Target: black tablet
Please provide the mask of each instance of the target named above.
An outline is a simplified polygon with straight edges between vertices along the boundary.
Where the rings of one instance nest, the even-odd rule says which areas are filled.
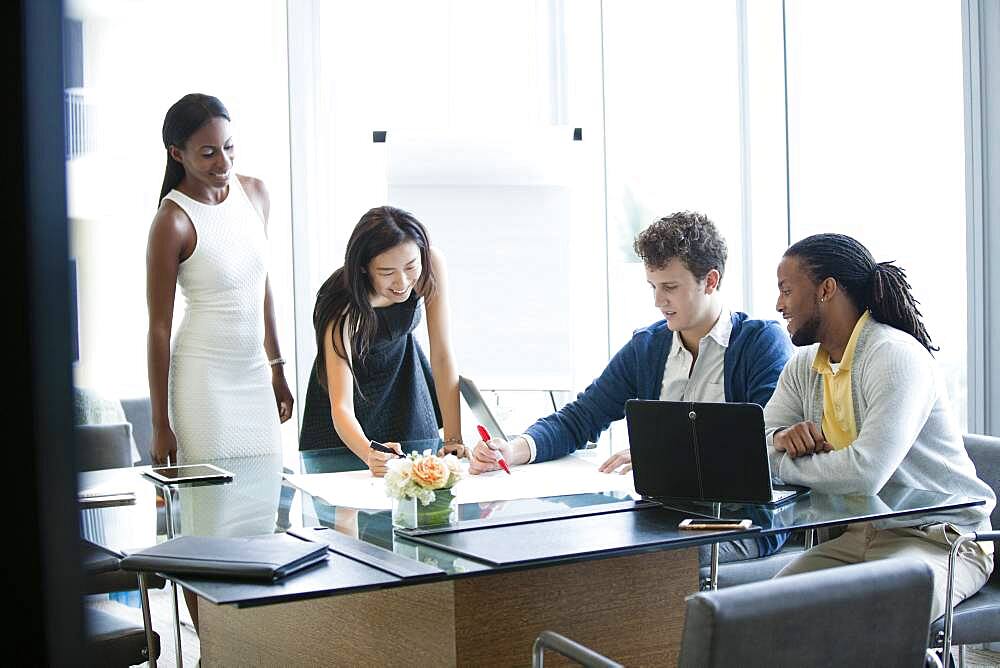
[[[188,465],[154,467],[142,474],[162,484],[175,484],[210,481],[221,482],[227,482],[233,479],[233,474],[211,464],[194,464]]]

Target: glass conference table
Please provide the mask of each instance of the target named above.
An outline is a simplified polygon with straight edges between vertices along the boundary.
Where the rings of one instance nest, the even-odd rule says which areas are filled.
[[[889,485],[877,496],[841,496],[812,493],[775,510],[746,504],[723,504],[722,517],[751,518],[755,525],[747,531],[699,532],[678,530],[682,518],[713,515],[712,503],[656,504],[624,491],[610,491],[458,505],[458,522],[446,530],[407,537],[392,530],[391,512],[332,506],[286,483],[283,474],[357,470],[365,468],[349,451],[320,450],[300,453],[295,467],[283,467],[280,456],[212,461],[234,475],[226,484],[157,486],[136,468],[87,472],[80,475],[80,489],[132,490],[135,504],[81,510],[82,538],[105,548],[127,552],[156,544],[170,535],[261,536],[283,532],[331,545],[327,561],[270,585],[183,577],[170,578],[199,596],[201,651],[207,665],[238,663],[428,665],[514,665],[530,663],[532,641],[540,630],[557,630],[627,665],[676,664],[683,625],[684,597],[698,590],[697,545],[762,534],[837,525],[979,505],[983,501]],[[646,620],[640,624],[621,624],[626,619]]]

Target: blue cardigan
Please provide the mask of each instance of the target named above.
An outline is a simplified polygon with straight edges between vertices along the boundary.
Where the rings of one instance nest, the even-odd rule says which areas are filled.
[[[589,441],[596,441],[601,433],[613,422],[623,418],[626,401],[630,399],[659,399],[667,357],[671,348],[673,334],[664,319],[636,332],[631,339],[614,357],[602,373],[576,399],[556,413],[538,420],[526,430],[536,443],[536,462],[555,459],[571,453]],[[749,319],[745,313],[733,312],[732,317],[732,331],[724,359],[724,389],[726,401],[766,405],[774,391],[781,371],[793,352],[793,346],[779,322]],[[760,539],[762,555],[776,552],[787,538],[787,534]]]

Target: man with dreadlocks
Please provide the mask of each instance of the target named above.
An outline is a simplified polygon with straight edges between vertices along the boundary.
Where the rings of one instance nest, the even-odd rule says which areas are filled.
[[[876,495],[887,483],[984,499],[985,506],[850,525],[841,536],[811,548],[783,569],[779,576],[888,557],[907,556],[919,558],[933,568],[935,585],[933,612],[935,618],[944,613],[950,544],[959,532],[990,530],[990,514],[996,501],[993,491],[978,476],[966,451],[932,355],[934,349],[902,269],[889,262],[877,263],[867,249],[853,238],[838,234],[819,234],[799,241],[786,251],[777,271],[779,294],[776,309],[783,315],[794,344],[801,347],[784,368],[765,414],[768,451],[772,475],[786,483],[801,484],[826,493]],[[953,604],[979,591],[992,572],[992,543],[969,543],[962,547],[957,563]]]

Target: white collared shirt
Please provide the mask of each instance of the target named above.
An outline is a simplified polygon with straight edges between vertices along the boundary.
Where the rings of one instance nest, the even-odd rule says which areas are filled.
[[[718,319],[706,336],[700,340],[698,357],[692,370],[692,355],[684,346],[678,332],[673,332],[671,347],[665,366],[660,399],[676,401],[725,402],[724,379],[724,358],[732,333],[732,313],[727,309],[723,309]],[[532,437],[528,434],[522,434],[528,444],[530,454],[529,463],[534,461],[536,454],[536,446]]]
[[[660,399],[674,401],[725,402],[724,381],[724,359],[732,331],[732,319],[730,311],[723,309],[718,319],[711,329],[699,342],[698,356],[692,367],[693,356],[683,345],[680,334],[674,330],[671,348],[665,366]]]

